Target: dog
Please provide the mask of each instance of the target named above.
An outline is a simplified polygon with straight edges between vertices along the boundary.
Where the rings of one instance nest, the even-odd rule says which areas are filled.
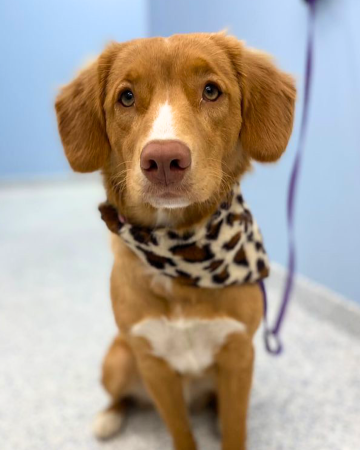
[[[66,156],[73,170],[80,172],[102,171],[107,200],[100,208],[104,220],[112,233],[113,267],[111,275],[111,300],[116,323],[119,331],[104,359],[102,382],[111,399],[110,407],[95,419],[94,430],[97,437],[106,439],[119,431],[129,397],[154,403],[169,430],[175,450],[193,450],[197,447],[189,423],[188,406],[200,404],[213,394],[217,400],[223,450],[242,450],[246,448],[246,420],[254,363],[253,337],[262,319],[263,300],[258,281],[268,275],[268,263],[260,232],[240,192],[239,182],[253,161],[268,163],[278,160],[285,150],[292,131],[296,92],[293,77],[277,68],[266,54],[246,47],[244,43],[224,33],[198,33],[111,43],[95,61],[62,89],[56,100],[58,127]]]

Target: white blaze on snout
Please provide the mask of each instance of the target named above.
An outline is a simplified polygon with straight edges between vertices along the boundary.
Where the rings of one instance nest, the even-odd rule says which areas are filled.
[[[188,144],[183,140],[178,132],[175,122],[173,106],[172,107],[167,100],[164,104],[160,104],[156,112],[155,118],[152,124],[150,131],[143,144],[143,148],[152,141],[171,140],[183,141],[186,146]],[[165,198],[156,198],[154,197],[150,203],[156,208],[164,208],[168,209],[183,208],[189,205],[190,203],[188,199],[182,197],[169,199]],[[160,215],[158,218],[158,223],[163,223],[163,216],[160,210]]]
[[[214,363],[214,357],[216,353],[222,346],[225,342],[228,336],[233,333],[243,333],[247,330],[244,324],[232,318],[223,318],[205,319],[195,318],[170,320],[165,317],[146,319],[136,324],[131,328],[131,333],[136,336],[142,337],[148,340],[152,347],[152,351],[154,355],[167,361],[169,365],[182,374],[200,375],[209,367]]]
[[[175,129],[174,121],[174,117],[173,110],[170,104],[167,101],[159,107],[156,117],[154,121],[149,135],[147,141],[148,142],[155,140],[175,140],[179,139]]]

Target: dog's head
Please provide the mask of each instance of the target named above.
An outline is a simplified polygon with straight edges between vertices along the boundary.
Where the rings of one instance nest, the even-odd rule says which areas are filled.
[[[295,89],[292,77],[277,69],[265,54],[248,49],[237,39],[219,33],[209,34],[175,35],[169,38],[151,38],[110,45],[91,66],[83,70],[73,82],[63,88],[56,101],[59,130],[68,160],[75,171],[86,172],[102,169],[109,199],[121,208],[127,208],[129,214],[137,215],[140,210],[150,214],[160,208],[178,208],[181,214],[189,208],[216,202],[248,168],[252,159],[263,162],[276,161],[285,150],[292,130],[294,111]]]

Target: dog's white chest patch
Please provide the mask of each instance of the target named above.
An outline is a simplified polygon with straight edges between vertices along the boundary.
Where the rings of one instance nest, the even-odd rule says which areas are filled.
[[[205,370],[212,365],[215,354],[225,342],[227,337],[233,333],[241,333],[245,332],[246,328],[244,324],[231,318],[202,319],[198,318],[170,320],[164,317],[159,318],[147,319],[138,323],[133,326],[131,331],[133,335],[142,337],[148,340],[152,347],[153,354],[165,360],[176,370],[182,374],[200,375]]]

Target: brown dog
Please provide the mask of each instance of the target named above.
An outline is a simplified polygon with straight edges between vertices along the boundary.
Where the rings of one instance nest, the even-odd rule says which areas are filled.
[[[158,245],[151,230],[163,229],[171,238],[187,239],[208,222],[253,161],[275,162],[285,150],[292,130],[295,98],[293,78],[276,68],[266,55],[246,48],[242,42],[221,33],[209,34],[176,35],[169,38],[140,39],[125,43],[113,43],[71,83],[63,88],[56,102],[59,129],[66,155],[73,169],[80,172],[102,171],[108,200],[113,212],[103,209],[103,218],[115,234],[122,227],[122,216],[139,231],[135,251],[123,239],[113,236],[114,264],[111,277],[111,299],[119,332],[106,356],[103,367],[103,383],[112,399],[111,406],[96,419],[95,430],[98,437],[109,437],[120,428],[126,398],[130,396],[145,400],[150,396],[168,427],[177,450],[196,449],[188,418],[187,405],[199,401],[210,392],[215,393],[218,400],[223,450],[240,450],[246,447],[246,417],[253,370],[254,351],[251,340],[262,318],[262,295],[257,283],[248,276],[242,284],[225,282],[231,275],[231,264],[225,266],[211,279],[227,287],[201,287],[201,276],[177,270],[175,260],[155,256],[144,248],[152,238],[154,246]],[[216,261],[216,241],[221,223],[218,228],[206,231],[214,246],[199,247],[196,242],[173,247],[174,258],[181,256],[186,263],[214,258],[207,271],[214,271],[223,261]],[[245,227],[222,246],[235,251],[234,262],[244,266],[242,247],[236,250],[244,230],[253,223],[249,211],[243,208],[241,215],[226,213],[228,227],[238,220]],[[142,253],[157,270],[167,264],[179,277],[150,268],[138,254]],[[265,267],[258,265],[259,273],[266,277]],[[255,240],[247,233],[248,241]]]

